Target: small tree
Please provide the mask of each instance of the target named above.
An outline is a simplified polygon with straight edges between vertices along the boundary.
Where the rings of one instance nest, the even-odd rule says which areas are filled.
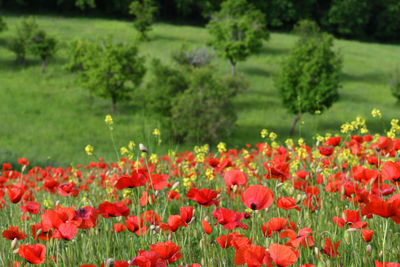
[[[213,61],[215,52],[211,49],[205,46],[203,46],[200,48],[197,47],[190,50],[184,45],[182,45],[181,49],[178,50],[172,53],[172,59],[180,65],[185,66],[200,67],[208,65]]]
[[[276,85],[284,105],[288,111],[296,115],[292,123],[289,134],[293,134],[297,122],[304,113],[314,114],[317,110],[321,112],[330,107],[334,102],[338,100],[338,89],[340,86],[341,58],[332,50],[333,44],[333,37],[327,34],[322,33],[306,38],[300,38],[290,53],[289,57],[283,65],[277,80]]]
[[[42,72],[44,72],[46,68],[46,65],[48,58],[53,57],[57,50],[57,40],[53,37],[47,35],[45,31],[41,30],[38,30],[33,36],[29,44],[29,48],[32,52],[34,54],[40,57],[42,61]]]
[[[94,44],[89,41],[82,40],[78,37],[68,43],[69,61],[64,67],[69,71],[74,72],[83,71],[83,62],[85,57],[89,50],[93,45]]]
[[[134,90],[134,88],[140,84],[145,73],[144,58],[139,56],[137,47],[134,45],[125,45],[121,44],[115,45],[110,41],[103,41],[100,45],[92,47],[85,56],[83,62],[83,70],[80,74],[80,82],[85,87],[93,94],[105,98],[111,98],[112,104],[111,112],[114,113],[116,108],[117,101],[128,97],[130,92]]]
[[[16,55],[16,61],[22,64],[25,64],[25,59],[29,44],[32,39],[33,35],[38,31],[38,25],[34,17],[28,17],[27,19],[25,18],[22,19],[19,25],[17,25],[17,36],[10,39],[9,47]]]
[[[265,27],[266,23],[265,17],[263,13],[250,4],[245,0],[227,0],[221,4],[221,10],[212,16],[212,18],[207,27],[213,39],[209,44],[219,52],[222,57],[230,61],[232,68],[232,75],[235,75],[235,67],[238,61],[244,61],[249,55],[258,51],[262,46],[262,39],[268,40],[269,34]]]
[[[393,96],[399,101],[400,101],[400,68],[398,67],[394,69],[390,77],[390,88]]]
[[[147,32],[151,30],[151,27],[154,22],[154,16],[158,9],[153,0],[135,0],[131,3],[130,8],[130,14],[131,14],[135,16],[134,22],[134,26],[136,30],[140,33],[140,38],[143,40],[147,40],[148,38]]]
[[[7,30],[8,27],[7,26],[6,22],[5,22],[3,17],[0,16],[0,32],[5,31],[3,30]]]

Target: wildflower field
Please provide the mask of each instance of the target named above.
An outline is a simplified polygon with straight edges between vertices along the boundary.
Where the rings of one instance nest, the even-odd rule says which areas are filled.
[[[179,152],[169,151],[167,155],[152,154],[143,144],[137,145],[132,141],[125,147],[115,150],[120,159],[115,162],[105,162],[90,144],[85,149],[92,162],[86,166],[80,165],[63,168],[50,166],[43,168],[30,166],[29,159],[19,158],[17,167],[3,163],[0,178],[0,213],[1,217],[0,266],[159,266],[400,266],[400,189],[400,163],[399,159],[400,140],[395,137],[400,131],[398,120],[392,120],[387,136],[365,134],[367,130],[364,120],[359,118],[342,126],[342,136],[318,136],[316,144],[307,144],[301,139],[295,141],[290,139],[281,144],[276,142],[276,134],[265,129],[260,132],[264,142],[253,145],[249,144],[241,149],[229,149],[223,142],[218,145],[218,152],[211,154],[208,146],[195,146],[194,151]],[[106,116],[106,124],[112,136],[114,126],[111,116]],[[380,116],[380,112],[374,109],[373,116]],[[159,139],[160,133],[156,129],[154,136]]]

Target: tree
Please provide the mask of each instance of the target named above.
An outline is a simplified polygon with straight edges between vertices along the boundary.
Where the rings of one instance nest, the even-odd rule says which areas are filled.
[[[46,67],[47,59],[51,57],[56,53],[57,49],[57,40],[53,37],[47,35],[45,31],[41,30],[38,30],[33,36],[29,44],[29,48],[32,52],[33,54],[37,55],[41,58],[42,62],[42,72],[44,72]]]
[[[38,31],[38,25],[35,18],[30,16],[30,17],[22,19],[19,25],[17,25],[17,36],[10,39],[9,47],[16,55],[16,61],[22,64],[25,64],[25,59],[29,44],[32,39],[33,35]]]
[[[134,45],[113,44],[111,41],[107,40],[98,45],[90,47],[83,59],[83,71],[80,72],[80,83],[92,93],[103,98],[111,98],[112,102],[111,113],[115,112],[117,101],[128,97],[130,92],[137,86],[139,86],[145,73],[144,58],[138,55],[138,48]]]
[[[148,38],[147,32],[151,30],[151,26],[154,22],[154,16],[158,9],[153,0],[135,0],[131,3],[130,8],[130,14],[134,15],[135,17],[134,22],[134,26],[136,30],[140,33],[140,38],[143,40],[147,40]]]
[[[293,134],[297,122],[303,113],[315,114],[316,110],[322,112],[333,104],[339,98],[338,89],[340,86],[341,58],[332,50],[333,44],[333,37],[325,33],[321,33],[317,35],[303,35],[298,41],[295,46],[291,51],[288,59],[284,63],[276,81],[276,85],[284,105],[288,111],[296,115],[292,123],[289,134]]]
[[[6,22],[5,22],[3,17],[0,16],[0,32],[5,31],[3,30],[7,30],[8,27],[7,26]]]
[[[211,21],[207,24],[207,28],[214,39],[209,44],[219,52],[222,57],[230,61],[232,68],[232,74],[235,75],[235,67],[238,61],[244,61],[249,55],[258,51],[262,46],[262,41],[269,39],[269,34],[265,26],[266,22],[264,14],[246,1],[247,0],[227,0],[221,4],[221,8],[219,12],[215,13],[212,17]]]

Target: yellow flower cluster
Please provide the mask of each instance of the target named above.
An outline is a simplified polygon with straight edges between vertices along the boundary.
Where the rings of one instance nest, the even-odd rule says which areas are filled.
[[[153,131],[152,135],[153,133],[153,135],[157,140],[158,145],[160,145],[162,141],[161,138],[161,133],[159,129],[157,128],[156,127]]]
[[[267,137],[268,135],[268,130],[266,129],[262,129],[260,135],[261,133],[261,136],[263,139]]]
[[[391,138],[395,138],[396,136],[396,134],[400,134],[400,127],[398,123],[399,123],[399,120],[397,119],[392,119],[391,122],[391,129],[387,132],[387,136]]]
[[[149,161],[152,163],[157,164],[158,162],[158,158],[157,154],[150,154]]]
[[[93,155],[94,149],[94,147],[88,144],[85,148],[85,152],[88,153],[86,154],[90,156]]]
[[[277,138],[277,134],[275,132],[271,132],[269,135],[270,140],[273,141]]]
[[[121,147],[120,149],[120,153],[122,156],[127,155],[128,159],[132,159],[134,155],[134,149],[136,145],[134,141],[130,141],[128,144],[128,148],[126,147]]]
[[[294,145],[294,143],[292,139],[290,138],[288,139],[286,139],[285,142],[286,146],[290,148]]]
[[[200,163],[204,162],[206,154],[208,153],[209,149],[209,148],[208,144],[206,144],[202,146],[196,146],[194,147],[194,151],[196,155],[195,157],[195,161]]]
[[[379,109],[374,108],[371,113],[371,114],[375,119],[375,117],[382,118],[382,115]]]
[[[225,152],[227,151],[226,147],[226,143],[222,142],[220,142],[217,146],[218,152],[221,153]]]
[[[111,116],[112,115],[106,115],[105,120],[106,126],[111,130],[113,130],[113,120]]]
[[[351,123],[346,122],[345,124],[341,125],[341,132],[344,133],[352,132],[358,130],[360,130],[361,134],[364,134],[368,132],[368,130],[366,126],[365,120],[358,116],[355,121],[349,122]]]
[[[214,172],[212,168],[209,168],[207,169],[205,174],[207,179],[211,181],[215,179],[215,177]]]

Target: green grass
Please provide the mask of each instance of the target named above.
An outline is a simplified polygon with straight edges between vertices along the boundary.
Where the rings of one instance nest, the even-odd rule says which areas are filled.
[[[9,30],[0,34],[0,93],[1,97],[0,114],[0,162],[7,161],[15,162],[17,157],[27,157],[34,163],[67,165],[72,163],[85,162],[89,160],[84,152],[85,144],[92,144],[98,154],[108,160],[115,160],[115,155],[109,134],[104,123],[104,118],[110,109],[110,101],[91,97],[76,81],[76,75],[69,73],[63,69],[63,64],[67,62],[68,56],[65,46],[62,46],[55,58],[49,61],[47,72],[42,75],[38,58],[29,57],[27,66],[23,68],[14,63],[15,56],[7,47],[7,40],[14,35],[19,16],[6,15],[5,19],[9,26]],[[396,65],[400,64],[400,46],[337,40],[336,47],[343,56],[343,85],[340,91],[340,101],[325,113],[318,116],[305,115],[297,128],[296,137],[306,137],[309,141],[314,133],[337,132],[343,122],[352,120],[359,115],[366,118],[371,132],[382,132],[389,127],[390,118],[396,118],[400,107],[391,95],[388,85],[388,77]],[[238,120],[233,135],[225,140],[230,146],[239,146],[246,143],[255,143],[261,141],[259,134],[262,128],[266,128],[277,133],[282,139],[287,137],[293,115],[287,113],[282,106],[273,82],[274,77],[279,71],[281,63],[296,40],[295,36],[287,34],[273,33],[269,42],[265,42],[261,52],[238,64],[237,71],[245,75],[250,84],[249,90],[237,96],[235,102],[238,114]],[[40,26],[63,42],[72,40],[75,36],[92,40],[105,35],[112,35],[114,39],[126,42],[135,42],[136,32],[128,21],[87,18],[69,18],[53,16],[38,16],[37,20]],[[171,52],[179,48],[184,43],[201,46],[210,38],[205,28],[187,26],[177,26],[159,23],[150,34],[151,41],[140,46],[140,50],[150,63],[150,58],[159,58],[165,62],[169,62]],[[113,117],[116,124],[114,134],[117,148],[127,144],[131,140],[148,144],[151,138],[151,132],[155,124],[150,121],[140,98],[134,98],[131,102],[118,103],[117,112]],[[230,66],[228,61],[217,59],[215,63],[221,73],[230,73]],[[373,108],[379,108],[383,114],[383,122],[371,119],[370,112]],[[177,147],[165,141],[164,151],[170,148],[183,149],[192,145]]]

